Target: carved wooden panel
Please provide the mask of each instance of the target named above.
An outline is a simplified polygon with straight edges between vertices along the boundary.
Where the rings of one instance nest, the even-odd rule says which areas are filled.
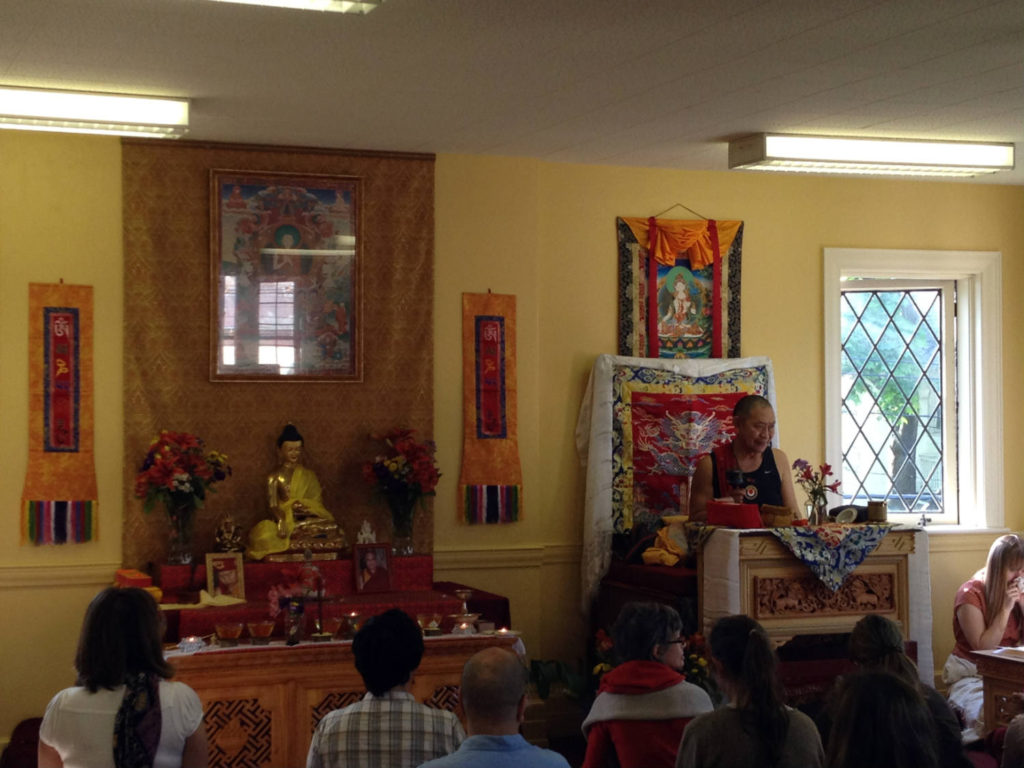
[[[429,697],[423,699],[422,703],[430,707],[454,712],[458,709],[460,701],[459,692],[459,685],[451,684],[438,686]]]
[[[802,577],[754,577],[754,614],[757,619],[794,616],[840,614],[890,613],[896,609],[895,594],[896,585],[893,573],[867,573],[850,577],[840,590],[832,592],[815,576],[809,575]]]
[[[256,698],[207,701],[205,705],[205,720],[209,742],[209,765],[213,768],[247,768],[271,764],[272,735],[271,731],[272,719],[271,713]]]
[[[322,718],[330,712],[352,704],[362,699],[366,693],[362,691],[331,692],[322,697],[320,702],[310,708],[310,735],[314,731]]]

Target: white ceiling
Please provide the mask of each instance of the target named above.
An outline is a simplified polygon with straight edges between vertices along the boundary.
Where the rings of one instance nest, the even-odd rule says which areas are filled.
[[[196,0],[0,0],[0,84],[88,89],[191,97],[191,139],[339,148],[529,156],[552,161],[690,169],[727,169],[727,139],[762,131],[1014,142],[1024,148],[1024,0],[389,0],[369,15],[314,13]],[[979,180],[1024,185],[1024,162],[1016,169]]]

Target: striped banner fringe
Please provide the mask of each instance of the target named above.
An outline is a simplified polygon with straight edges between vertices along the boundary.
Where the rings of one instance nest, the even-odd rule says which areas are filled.
[[[40,544],[60,544],[70,542],[78,543],[92,541],[96,536],[97,521],[95,513],[97,506],[97,501],[25,501],[25,521],[27,529],[24,538],[31,543]]]
[[[467,485],[464,492],[464,510],[466,523],[503,523],[517,521],[519,512],[520,486],[516,485]]]

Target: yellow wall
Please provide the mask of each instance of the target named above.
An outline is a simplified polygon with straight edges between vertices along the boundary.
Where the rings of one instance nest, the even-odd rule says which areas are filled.
[[[69,137],[2,131],[0,135],[0,326],[7,331],[0,336],[0,426],[6,439],[0,441],[0,459],[9,496],[3,502],[0,541],[0,720],[0,738],[5,739],[19,719],[40,714],[52,693],[74,681],[73,655],[84,607],[101,586],[109,583],[121,559],[122,406],[122,251],[120,141],[113,138]],[[95,449],[100,508],[100,534],[97,542],[56,547],[21,546],[19,540],[19,503],[27,459],[28,435],[28,283],[61,281],[94,286]]]
[[[580,655],[583,633],[578,607],[582,477],[573,445],[576,411],[593,357],[616,349],[615,216],[655,214],[678,201],[708,216],[746,220],[743,275],[743,355],[768,354],[775,362],[781,439],[790,456],[822,457],[822,250],[825,246],[1001,250],[1004,257],[1004,390],[1009,404],[1021,399],[1022,309],[1015,298],[1024,287],[1024,232],[1019,224],[1024,188],[985,185],[824,179],[569,165],[511,158],[440,156],[436,166],[435,429],[444,473],[435,506],[436,575],[511,595],[513,617],[533,657],[572,660]],[[122,286],[120,152],[117,140],[17,134],[0,135],[0,316],[9,332],[0,337],[0,422],[8,438],[0,446],[11,490],[0,549],[0,742],[22,717],[39,714],[54,691],[69,682],[77,629],[86,602],[120,562],[120,493],[122,449]],[[18,500],[27,446],[27,283],[60,280],[94,284],[96,291],[96,371],[97,472],[100,485],[102,538],[95,544],[40,549],[18,546]],[[525,486],[525,518],[517,525],[477,528],[457,523],[455,493],[461,450],[461,293],[491,290],[518,296],[519,439]],[[949,648],[950,605],[954,588],[980,564],[994,534],[933,536],[932,556],[935,657],[940,664]],[[1008,410],[1004,430],[1008,440],[1021,432],[1023,415]],[[1024,476],[1007,473],[1006,499],[1020,499]],[[1024,513],[1010,502],[1006,523],[1021,529]]]

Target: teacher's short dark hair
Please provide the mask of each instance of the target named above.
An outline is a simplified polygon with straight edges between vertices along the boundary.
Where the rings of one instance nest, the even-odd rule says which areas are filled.
[[[132,587],[119,588],[109,587],[99,593],[87,608],[81,631],[75,661],[77,676],[76,683],[95,693],[99,688],[113,689],[125,683],[128,676],[143,673],[154,674],[165,679],[172,678],[174,671],[164,658],[162,645],[163,623],[158,607],[153,597],[144,590]]]
[[[378,697],[393,688],[409,681],[412,672],[419,667],[424,649],[422,633],[417,623],[404,612],[398,609],[392,609],[369,619],[355,635],[352,647],[356,667],[361,676],[368,691]]]

